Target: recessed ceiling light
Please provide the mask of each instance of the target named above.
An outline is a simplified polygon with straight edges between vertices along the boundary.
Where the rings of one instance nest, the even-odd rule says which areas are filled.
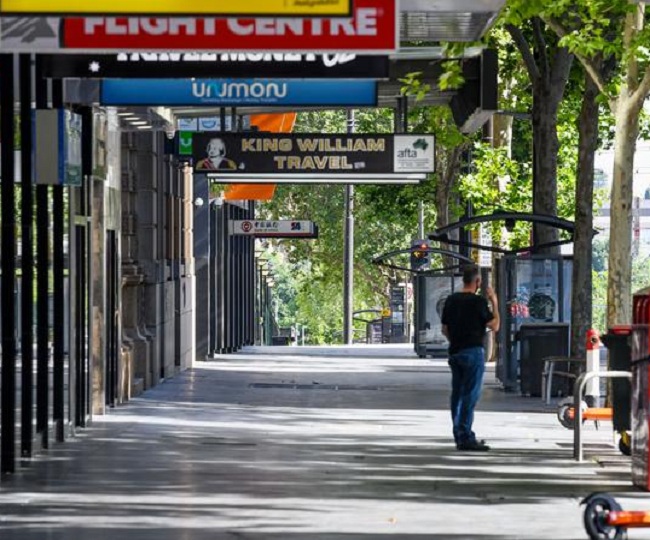
[[[139,129],[148,129],[152,128],[152,126],[147,124],[148,125],[140,125],[136,126],[138,130]]]
[[[134,120],[136,121],[129,120],[129,122],[133,125],[139,126],[148,124],[148,122],[144,120]]]

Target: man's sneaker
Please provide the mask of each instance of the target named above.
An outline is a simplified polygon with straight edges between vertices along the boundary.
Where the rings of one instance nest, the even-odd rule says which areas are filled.
[[[484,440],[479,441],[475,440],[473,441],[469,441],[457,444],[457,449],[460,451],[475,451],[482,452],[489,451],[490,447],[486,444]]]

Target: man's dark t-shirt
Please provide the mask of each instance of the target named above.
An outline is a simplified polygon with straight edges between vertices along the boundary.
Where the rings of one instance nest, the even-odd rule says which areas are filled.
[[[494,315],[490,312],[487,301],[484,297],[472,293],[458,292],[449,296],[445,303],[442,316],[442,324],[447,326],[450,341],[449,354],[454,354],[461,350],[474,347],[482,347],[485,334],[486,324],[493,319]]]

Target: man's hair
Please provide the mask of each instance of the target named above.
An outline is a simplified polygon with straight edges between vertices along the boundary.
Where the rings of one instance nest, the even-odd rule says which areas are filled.
[[[466,285],[470,285],[479,277],[480,273],[478,266],[474,265],[469,265],[464,267],[463,272],[463,283]]]

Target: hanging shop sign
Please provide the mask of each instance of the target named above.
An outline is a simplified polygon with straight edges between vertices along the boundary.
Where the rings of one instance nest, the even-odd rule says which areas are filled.
[[[325,53],[390,54],[397,50],[399,43],[396,0],[355,0],[351,17],[335,18],[280,18],[148,17],[144,18],[110,17],[63,18],[55,17],[0,17],[0,50],[7,52],[38,52],[50,54],[64,52],[145,52],[160,51],[164,53],[185,51],[194,53],[216,51],[220,53],[250,52]]]
[[[106,105],[136,106],[140,105],[149,106],[161,105],[168,106],[364,106],[375,106],[377,102],[377,82],[368,80],[340,80],[250,79],[246,80],[238,79],[108,79],[101,82],[101,104]]]
[[[361,78],[380,79],[389,77],[389,60],[387,56],[359,56],[352,54],[337,53],[324,55],[268,53],[253,54],[237,53],[224,54],[204,53],[123,53],[118,55],[98,54],[41,55],[40,60],[43,76],[50,78],[160,78],[162,73],[167,78],[220,77],[249,78]]]
[[[318,229],[315,223],[311,221],[283,220],[229,220],[229,234],[236,235],[253,236],[257,238],[318,238]]]
[[[81,116],[65,109],[54,109],[50,110],[36,110],[34,123],[35,133],[35,146],[34,179],[37,184],[80,186],[82,182],[82,147],[81,143],[82,123]]]
[[[176,122],[178,130],[187,132],[206,131],[221,131],[221,118],[218,116],[207,116],[205,117],[177,117]],[[234,123],[232,115],[226,115],[224,125],[224,131],[233,131],[237,127],[233,124],[240,124],[242,129],[247,130],[251,129],[251,121],[250,116],[244,115]]]
[[[99,14],[134,15],[178,15],[247,16],[345,16],[351,13],[351,0],[239,0],[235,2],[228,0],[195,0],[189,2],[182,0],[158,0],[154,3],[149,0],[94,0],[90,2],[86,0],[0,0],[0,15],[14,14],[27,15],[69,14],[82,15]]]
[[[202,173],[218,172],[218,176],[236,176],[251,177],[256,174],[285,176],[295,174],[342,174],[375,175],[401,173],[434,173],[434,139],[432,135],[355,134],[349,135],[247,133],[200,133],[193,136],[193,159],[195,172]]]
[[[492,246],[492,238],[489,227],[483,224],[475,228],[471,229],[470,234],[472,243],[478,245],[490,247]],[[480,250],[473,246],[470,251],[470,255],[474,262],[481,267],[490,268],[493,266],[492,256],[492,252],[488,250]]]

